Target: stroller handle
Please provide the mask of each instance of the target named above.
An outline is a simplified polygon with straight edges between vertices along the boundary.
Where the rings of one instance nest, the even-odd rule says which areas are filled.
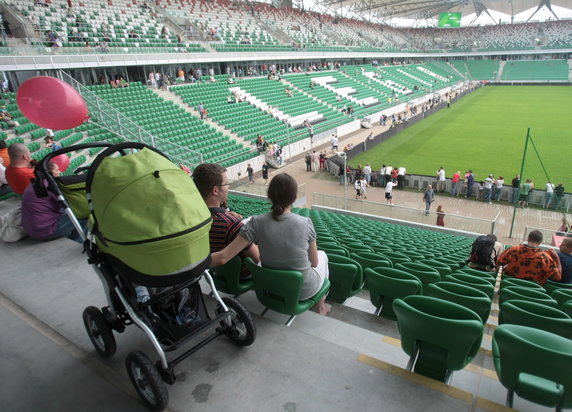
[[[144,143],[136,142],[124,142],[117,144],[106,144],[107,148],[98,155],[92,163],[88,170],[86,184],[86,193],[89,194],[91,193],[91,188],[93,180],[93,176],[94,172],[103,160],[107,157],[117,152],[122,153],[120,154],[125,155],[125,149],[133,149],[140,150],[146,148],[151,150],[170,160],[166,155],[159,150],[151,146]]]

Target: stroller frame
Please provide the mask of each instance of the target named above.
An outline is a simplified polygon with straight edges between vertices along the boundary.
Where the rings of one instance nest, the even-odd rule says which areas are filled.
[[[114,355],[117,347],[112,332],[122,333],[128,325],[135,324],[143,331],[152,344],[160,360],[154,366],[143,352],[131,352],[126,359],[126,366],[132,383],[146,405],[153,410],[162,410],[168,406],[168,395],[164,383],[174,384],[177,379],[173,368],[182,361],[221,335],[225,335],[239,346],[247,346],[253,343],[256,335],[256,328],[250,314],[236,299],[228,297],[222,299],[207,268],[200,274],[190,274],[190,279],[171,285],[165,285],[171,290],[160,292],[145,302],[137,302],[134,293],[133,280],[126,276],[110,262],[106,255],[100,252],[95,242],[95,234],[84,234],[79,222],[61,191],[54,177],[48,171],[48,163],[53,157],[71,152],[97,147],[107,148],[95,160],[87,173],[92,173],[102,159],[111,153],[127,154],[126,150],[148,148],[164,155],[155,149],[142,143],[127,142],[116,145],[108,143],[95,143],[74,145],[50,153],[43,158],[36,169],[36,178],[34,188],[39,197],[47,196],[47,191],[54,193],[77,231],[82,237],[84,250],[91,265],[101,281],[108,304],[101,309],[91,306],[84,309],[83,318],[87,333],[97,352],[102,356],[108,358]],[[165,341],[157,336],[146,320],[144,312],[153,314],[152,306],[169,299],[173,299],[179,291],[192,287],[198,289],[196,308],[207,319],[198,325],[182,327],[175,339]],[[215,316],[211,318],[206,308],[199,282],[203,276],[211,289],[211,295],[216,302]],[[182,345],[204,333],[215,325],[218,325],[213,332],[177,356],[169,360],[166,353],[177,349]],[[48,183],[47,189],[42,183],[45,179]],[[88,168],[79,168],[76,173]],[[91,201],[91,192],[86,196]],[[238,330],[241,323],[244,330]]]

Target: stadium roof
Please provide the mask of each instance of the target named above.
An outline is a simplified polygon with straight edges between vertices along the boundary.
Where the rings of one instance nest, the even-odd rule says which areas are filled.
[[[440,13],[447,12],[461,12],[463,17],[461,21],[461,26],[469,26],[516,22],[556,20],[572,18],[572,0],[292,0],[295,5],[310,10],[337,15],[341,17],[355,18],[378,23],[382,23],[399,26],[412,26],[416,27],[437,26],[437,18]]]

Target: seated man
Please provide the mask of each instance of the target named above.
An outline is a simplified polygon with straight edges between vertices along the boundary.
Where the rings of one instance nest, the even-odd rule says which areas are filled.
[[[560,282],[570,284],[572,284],[572,238],[565,238],[562,242],[559,250],[557,253],[560,259],[561,264],[562,268],[562,277]]]
[[[211,253],[219,251],[223,249],[235,239],[243,225],[242,221],[240,216],[226,210],[222,205],[227,205],[228,189],[229,184],[226,169],[219,165],[206,163],[198,166],[193,173],[193,179],[197,187],[209,209],[213,218],[213,222],[210,231],[210,243]],[[259,247],[250,242],[240,255],[242,257],[251,257],[255,262],[259,262]],[[243,264],[241,271],[241,279],[251,275]]]
[[[27,234],[34,239],[42,241],[47,241],[57,239],[62,237],[66,237],[77,242],[82,243],[82,238],[69,218],[63,211],[60,203],[55,194],[48,191],[46,197],[38,197],[34,189],[34,185],[28,185],[25,190],[22,199],[22,226]],[[48,166],[53,176],[56,177],[60,175],[57,165],[51,161]],[[78,220],[84,231],[87,229],[87,219]]]
[[[498,259],[497,263],[497,267],[503,267],[503,273],[514,277],[533,281],[543,285],[548,278],[557,281],[561,280],[561,269],[560,260],[557,254],[550,249],[544,250],[539,247],[543,239],[542,232],[535,230],[529,233],[527,244],[522,244],[513,246],[502,253]]]
[[[30,184],[30,180],[34,178],[34,172],[31,166],[31,159],[30,152],[27,146],[21,143],[14,143],[8,148],[8,152],[10,159],[10,164],[6,169],[5,175],[7,183],[16,194],[23,194],[26,187]]]

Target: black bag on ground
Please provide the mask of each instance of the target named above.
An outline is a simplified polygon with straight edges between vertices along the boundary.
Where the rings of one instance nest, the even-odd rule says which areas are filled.
[[[479,265],[486,266],[493,266],[494,264],[493,255],[495,240],[488,236],[483,235],[476,238],[473,244],[470,256],[467,262],[471,262]]]

